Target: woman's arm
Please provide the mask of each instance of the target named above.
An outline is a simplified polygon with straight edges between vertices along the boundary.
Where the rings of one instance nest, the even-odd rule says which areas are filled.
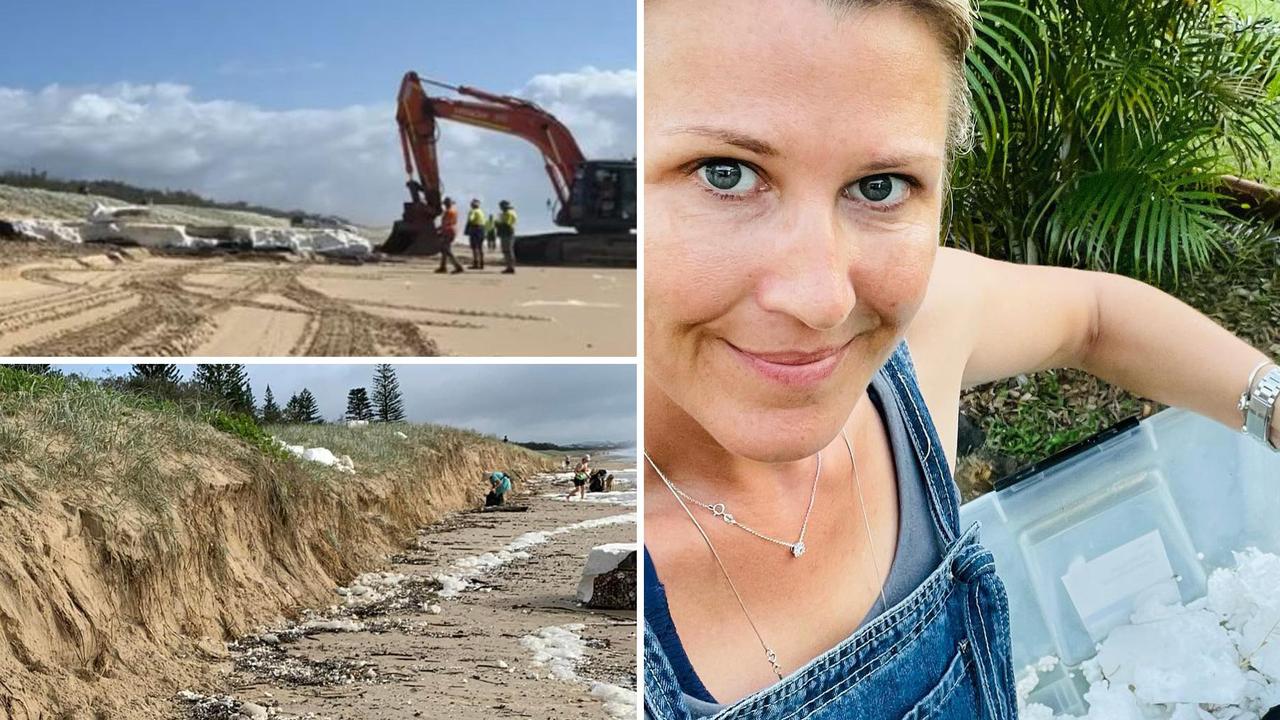
[[[943,273],[942,285],[952,294],[970,286],[972,299],[965,303],[971,346],[962,378],[966,387],[1030,371],[1056,367],[1077,367],[1131,392],[1208,416],[1236,430],[1243,421],[1236,404],[1252,370],[1268,357],[1180,300],[1148,285],[1119,275],[999,262],[955,250],[942,249],[934,273]],[[1272,442],[1280,445],[1280,425],[1272,425]]]

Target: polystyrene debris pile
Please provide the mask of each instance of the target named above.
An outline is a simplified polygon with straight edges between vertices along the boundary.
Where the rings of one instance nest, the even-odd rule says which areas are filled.
[[[294,252],[313,252],[330,255],[351,256],[368,255],[372,249],[370,242],[357,234],[340,229],[303,230],[291,228],[237,227],[233,230],[233,237],[240,243],[258,250],[288,250]]]
[[[597,577],[614,570],[629,556],[638,551],[637,543],[611,543],[594,547],[588,555],[581,580],[576,594],[578,601],[585,603],[590,602],[594,593],[594,585]]]
[[[289,453],[309,462],[314,462],[328,466],[340,472],[355,474],[354,464],[351,458],[346,455],[338,456],[326,448],[321,447],[313,448],[306,448],[301,445],[292,445],[276,438],[276,442]]]
[[[346,605],[361,605],[370,604],[385,599],[395,592],[403,583],[411,581],[410,576],[392,572],[373,572],[360,575],[349,586],[336,588],[335,592],[343,597]]]
[[[1084,698],[1089,705],[1087,720],[1258,720],[1272,707],[1280,706],[1280,556],[1251,549],[1235,554],[1236,568],[1219,568],[1210,575],[1207,596],[1187,604],[1144,606],[1134,613],[1129,624],[1114,629],[1099,646],[1098,654],[1078,667],[1090,687]],[[1054,714],[1051,708],[1025,700],[1039,683],[1039,674],[1053,670],[1057,659],[1050,657],[1022,670],[1017,683],[1020,718],[1035,720],[1065,720],[1079,716]]]
[[[96,202],[81,223],[39,219],[23,219],[7,221],[17,236],[40,240],[54,240],[71,243],[123,241],[150,248],[213,248],[226,244],[232,247],[260,250],[284,250],[296,253],[314,253],[333,256],[365,256],[372,252],[372,244],[359,234],[340,228],[309,229],[237,226],[229,227],[221,239],[188,234],[188,227],[182,225],[140,222],[135,219],[150,215],[150,209],[143,206],[126,206],[112,207]]]

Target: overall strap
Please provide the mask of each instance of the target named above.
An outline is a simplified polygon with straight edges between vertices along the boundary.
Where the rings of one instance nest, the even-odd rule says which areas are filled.
[[[912,444],[924,473],[931,515],[943,547],[949,547],[959,536],[959,496],[936,429],[920,391],[916,373],[905,339],[896,348],[880,371],[886,379],[896,398]]]
[[[643,671],[644,685],[643,702],[646,720],[690,720],[691,716],[681,698],[679,681],[658,639],[647,623],[641,623],[643,627]]]

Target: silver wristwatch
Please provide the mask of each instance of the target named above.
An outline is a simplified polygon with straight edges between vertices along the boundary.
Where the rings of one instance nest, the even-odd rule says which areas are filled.
[[[1269,435],[1272,423],[1276,420],[1275,409],[1280,393],[1280,367],[1272,367],[1255,386],[1247,389],[1240,399],[1240,408],[1245,416],[1242,431],[1258,439],[1273,449],[1280,450],[1271,444]]]

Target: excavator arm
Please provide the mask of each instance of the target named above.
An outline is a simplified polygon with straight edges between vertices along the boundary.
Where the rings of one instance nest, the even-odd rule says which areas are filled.
[[[558,198],[562,216],[569,205],[574,173],[585,157],[568,129],[553,116],[532,102],[509,96],[497,95],[465,86],[453,86],[421,78],[412,70],[403,77],[399,94],[397,114],[406,173],[410,178],[411,201],[425,203],[434,218],[440,214],[440,183],[436,145],[439,132],[437,119],[445,119],[502,132],[522,138],[534,145],[542,154],[546,171]],[[425,83],[446,88],[466,99],[433,98],[426,93]]]
[[[555,224],[575,229],[574,233],[523,235],[515,248],[517,258],[524,261],[569,261],[573,258],[600,257],[609,262],[635,263],[635,162],[631,161],[587,160],[568,129],[552,115],[532,102],[511,96],[497,95],[466,86],[454,86],[422,78],[412,70],[402,78],[396,112],[410,199],[381,249],[385,252],[430,255],[439,251],[445,241],[435,223],[443,212],[437,145],[441,118],[521,137],[538,148],[559,203]],[[428,84],[450,90],[451,98],[433,97],[426,92]]]

